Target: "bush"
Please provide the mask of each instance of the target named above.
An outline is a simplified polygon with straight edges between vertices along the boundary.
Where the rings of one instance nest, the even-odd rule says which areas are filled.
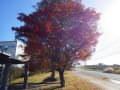
[[[103,71],[103,72],[108,73],[113,73],[114,71],[114,69],[112,68],[105,68]]]

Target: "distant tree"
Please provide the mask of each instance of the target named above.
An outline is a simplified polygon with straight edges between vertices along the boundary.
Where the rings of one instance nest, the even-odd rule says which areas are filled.
[[[16,38],[26,42],[27,46],[25,50],[26,53],[31,56],[31,59],[30,64],[31,70],[35,70],[40,68],[40,64],[44,62],[44,65],[47,65],[49,61],[50,62],[52,63],[52,70],[57,69],[59,72],[62,87],[65,86],[64,73],[65,68],[73,62],[76,58],[81,60],[85,60],[89,57],[90,57],[93,51],[95,51],[95,47],[97,43],[100,34],[97,29],[97,23],[99,19],[99,13],[97,13],[94,9],[90,8],[85,8],[81,3],[81,1],[77,0],[42,0],[44,1],[38,3],[36,9],[36,11],[28,15],[24,14],[25,13],[20,13],[18,19],[23,22],[24,22],[24,25],[20,27],[14,27],[11,29],[15,30],[16,34]]]

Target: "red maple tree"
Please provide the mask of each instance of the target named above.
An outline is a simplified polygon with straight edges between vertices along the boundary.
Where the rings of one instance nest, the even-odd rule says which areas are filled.
[[[47,65],[47,62],[52,62],[52,67],[57,67],[55,68],[59,71],[61,83],[61,86],[64,86],[65,83],[63,74],[66,67],[66,66],[71,64],[73,60],[77,59],[81,60],[85,60],[89,57],[90,57],[92,53],[95,49],[95,47],[98,41],[98,36],[99,38],[100,34],[97,27],[98,27],[97,23],[99,19],[100,14],[95,11],[94,9],[90,8],[86,8],[82,5],[80,1],[79,2],[72,0],[56,0],[58,1],[52,0],[44,0],[41,2],[39,2],[36,11],[28,15],[24,14],[25,13],[20,13],[18,19],[23,22],[24,22],[24,25],[20,27],[14,27],[13,30],[15,30],[16,34],[16,38],[26,42],[27,46],[25,50],[26,53],[31,56],[30,66],[32,70],[35,69],[39,69],[41,63],[43,63]]]

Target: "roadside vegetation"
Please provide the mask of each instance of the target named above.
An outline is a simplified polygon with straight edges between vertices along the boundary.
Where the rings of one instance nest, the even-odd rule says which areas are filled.
[[[37,83],[35,84],[39,83],[41,85],[37,85],[39,86],[32,88],[27,89],[30,90],[103,90],[90,83],[88,82],[90,81],[82,79],[78,77],[77,77],[74,75],[69,71],[65,71],[66,85],[65,87],[61,88],[60,89],[59,81],[60,83],[59,78],[59,76],[57,72],[56,73],[56,78],[57,80],[53,82],[46,82],[45,85],[42,85],[42,84],[45,79],[46,78],[51,74],[49,73],[41,74],[37,74],[30,76],[28,82],[30,83],[28,84],[33,83]],[[21,83],[23,82],[23,78],[19,78],[17,79],[16,79],[12,81],[11,80],[11,85],[15,83]]]
[[[120,66],[119,68],[115,68],[113,73],[118,74],[120,74]]]
[[[79,68],[92,71],[97,71],[101,72],[108,73],[120,74],[120,65],[115,65],[117,66],[113,65],[105,65],[101,66],[97,65],[89,65],[85,66],[82,66]]]

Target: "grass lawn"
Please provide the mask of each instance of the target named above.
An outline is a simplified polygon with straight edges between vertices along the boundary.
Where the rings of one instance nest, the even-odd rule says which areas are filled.
[[[66,71],[65,74],[66,86],[62,88],[58,87],[60,86],[59,81],[60,83],[58,76],[59,76],[57,72],[56,75],[57,81],[53,82],[51,83],[53,84],[48,83],[50,84],[46,83],[48,84],[38,84],[40,83],[46,78],[51,75],[49,74],[51,73],[40,74],[34,75],[29,77],[29,81],[27,82],[32,83],[38,83],[36,87],[33,88],[32,86],[32,88],[28,87],[30,88],[25,90],[103,90],[90,83],[86,80],[80,78],[74,75],[69,71]],[[11,81],[11,84],[16,83],[21,83],[23,82],[23,78],[21,78]]]

